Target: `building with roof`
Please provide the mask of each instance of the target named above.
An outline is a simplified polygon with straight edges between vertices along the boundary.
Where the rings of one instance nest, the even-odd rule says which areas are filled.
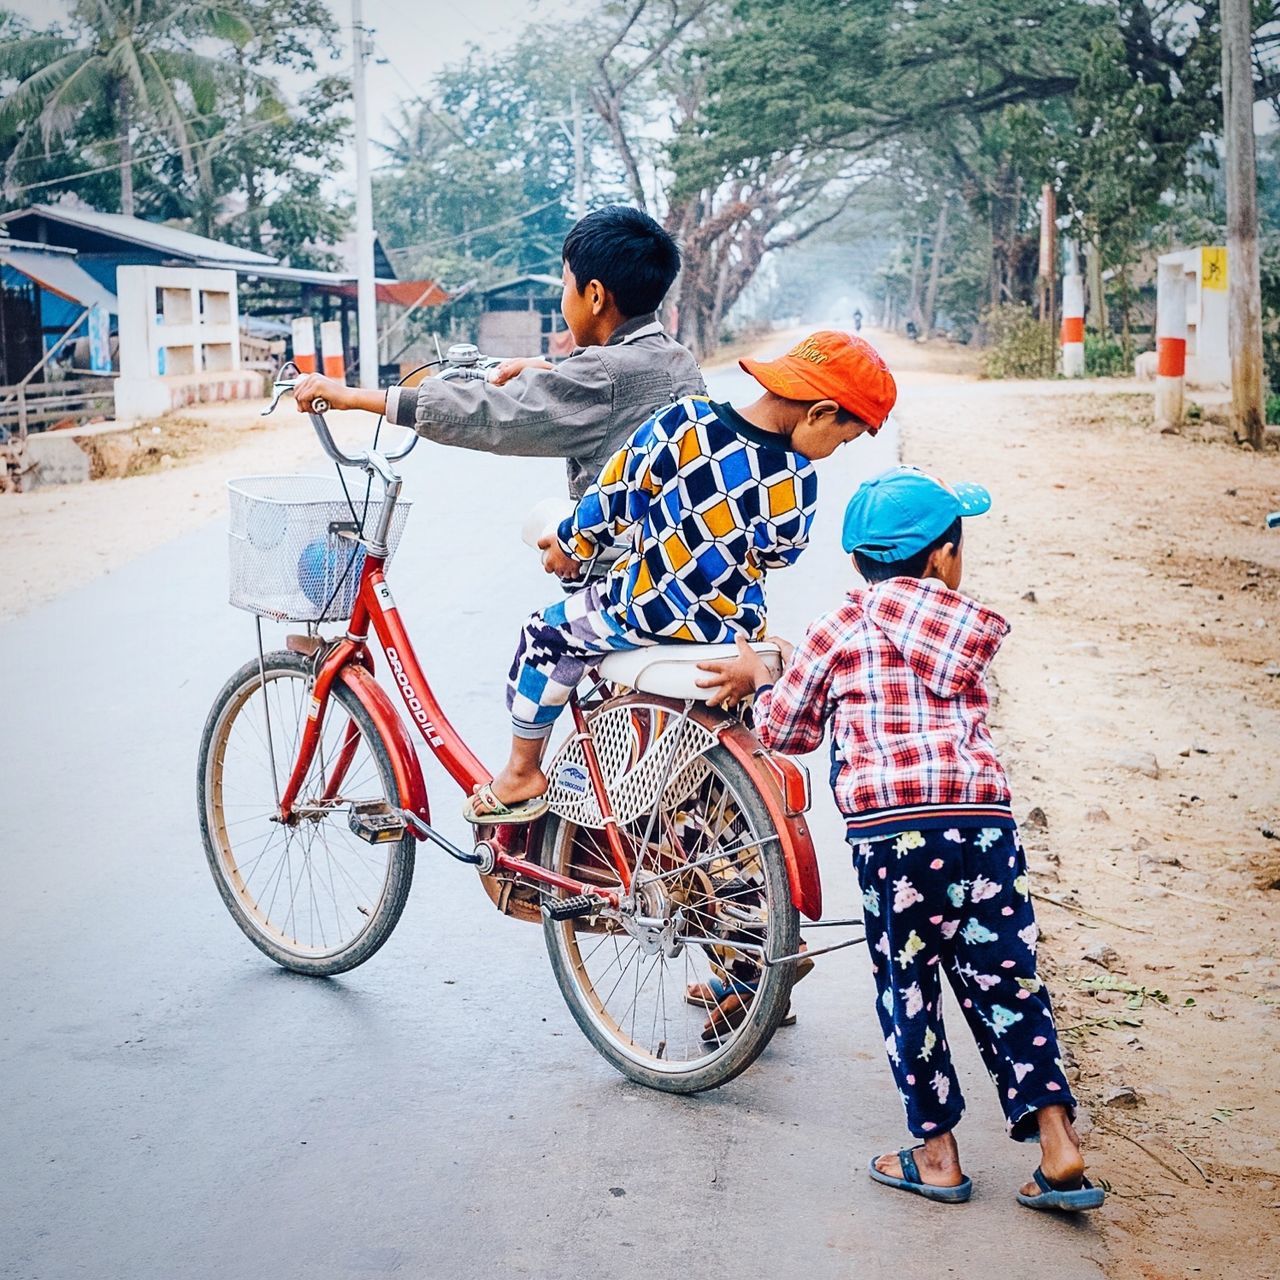
[[[357,278],[353,273],[321,271],[285,266],[272,256],[136,217],[59,205],[34,205],[0,215],[0,231],[39,248],[73,251],[75,264],[113,295],[116,291],[116,273],[121,266],[155,266],[232,270],[236,273],[244,315],[279,320],[305,315],[341,321],[344,351],[355,352]],[[447,302],[448,294],[431,280],[399,280],[381,246],[374,246],[377,302],[396,314]]]
[[[0,386],[14,385],[25,379],[49,357],[57,355],[79,331],[87,339],[84,327],[91,311],[98,311],[103,325],[109,328],[110,318],[119,310],[115,294],[82,268],[73,249],[17,239],[0,231]]]
[[[482,351],[507,356],[542,356],[550,358],[569,354],[573,348],[573,340],[560,312],[562,281],[560,277],[536,273],[525,275],[500,283],[480,292],[481,306],[478,327],[477,343]]]

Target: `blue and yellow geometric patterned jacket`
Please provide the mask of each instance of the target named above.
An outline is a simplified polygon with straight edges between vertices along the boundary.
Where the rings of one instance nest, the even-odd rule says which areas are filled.
[[[627,544],[628,551],[610,572],[606,589],[616,622],[651,636],[707,643],[726,643],[736,634],[759,639],[765,632],[764,572],[793,563],[807,544],[817,496],[817,478],[809,459],[786,447],[788,437],[756,429],[731,408],[702,397],[688,397],[660,410],[642,424],[606,465],[557,532],[566,553],[589,562],[602,547]]]

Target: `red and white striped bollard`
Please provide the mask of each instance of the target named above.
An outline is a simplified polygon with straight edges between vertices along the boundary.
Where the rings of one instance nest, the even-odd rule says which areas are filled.
[[[292,327],[293,362],[302,373],[314,373],[317,369],[314,322],[310,315],[293,319]]]
[[[1179,427],[1183,420],[1187,330],[1185,269],[1181,261],[1162,261],[1158,264],[1156,333],[1157,341],[1157,371],[1155,401],[1156,426],[1162,429]]]
[[[1084,377],[1085,371],[1084,329],[1084,300],[1083,277],[1078,273],[1071,272],[1063,276],[1063,314],[1061,330],[1062,358],[1062,369],[1064,377],[1075,378]]]
[[[322,364],[323,372],[326,377],[345,382],[345,358],[342,340],[341,322],[335,320],[322,322],[320,327]]]

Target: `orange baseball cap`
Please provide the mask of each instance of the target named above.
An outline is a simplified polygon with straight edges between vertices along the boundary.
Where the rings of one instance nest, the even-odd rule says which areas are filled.
[[[882,357],[865,339],[841,331],[825,330],[811,334],[784,355],[772,361],[740,360],[740,366],[769,391],[786,399],[807,401],[831,399],[878,431],[887,418],[896,400],[896,384]]]

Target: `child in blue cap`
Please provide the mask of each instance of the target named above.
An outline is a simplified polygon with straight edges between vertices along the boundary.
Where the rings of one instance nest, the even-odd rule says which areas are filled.
[[[996,1087],[1012,1138],[1041,1143],[1041,1165],[1017,1198],[1030,1208],[1091,1209],[1103,1203],[1103,1190],[1090,1184],[1072,1122],[1075,1104],[1064,1073],[1048,994],[1036,971],[1037,931],[1021,843],[1011,811],[1009,786],[990,737],[985,672],[1010,626],[1001,616],[961,594],[963,519],[987,512],[991,496],[979,485],[946,486],[914,468],[898,467],[862,485],[848,503],[842,541],[867,585],[811,625],[775,686],[760,659],[745,644],[732,662],[706,664],[713,701],[730,703],[754,691],[756,732],[768,748],[793,755],[813,751],[832,724],[832,786],[854,853],[886,1049],[912,1131],[922,1145],[872,1160],[868,1172],[876,1181],[944,1203],[968,1201],[973,1185],[962,1171],[953,1130],[963,1114],[963,1100],[943,1027],[941,973],[944,969]]]

